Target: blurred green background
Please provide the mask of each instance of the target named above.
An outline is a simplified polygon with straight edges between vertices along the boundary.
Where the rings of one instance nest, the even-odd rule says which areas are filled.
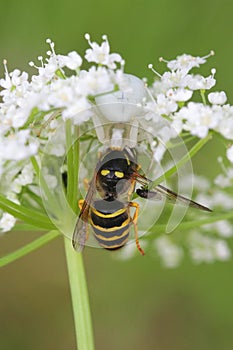
[[[206,55],[212,48],[217,54],[210,59],[202,71],[208,75],[212,66],[217,68],[218,90],[224,89],[233,104],[232,78],[233,74],[233,44],[232,40],[233,28],[232,14],[233,3],[226,0],[217,1],[185,0],[176,1],[166,0],[131,0],[107,1],[41,0],[37,2],[26,0],[1,1],[0,26],[0,60],[7,58],[9,71],[17,67],[34,73],[27,65],[30,60],[36,61],[37,55],[44,55],[47,49],[45,39],[49,37],[55,41],[57,53],[66,53],[74,49],[82,53],[88,47],[83,37],[84,33],[89,32],[93,40],[100,41],[102,33],[108,35],[113,52],[120,52],[126,61],[126,71],[142,77],[146,76],[152,78],[152,73],[147,68],[148,63],[154,63],[158,71],[163,71],[163,64],[157,63],[160,56],[170,59],[181,53],[189,53],[195,55]],[[158,259],[149,251],[145,257],[139,256],[129,261],[124,262],[113,259],[109,252],[89,248],[84,251],[96,341],[96,349],[101,350],[151,349],[168,350],[174,349],[185,350],[203,350],[232,350],[233,302],[232,262],[196,266],[187,261],[174,271],[162,268]],[[71,307],[62,238],[13,264],[1,269],[0,306],[0,348],[4,350],[24,350],[75,349],[75,342]],[[13,250],[36,237],[36,234],[10,233],[1,237],[1,253]],[[203,154],[194,159],[194,168],[200,174],[204,168],[205,156],[211,152],[214,144],[209,144]],[[217,171],[214,163],[208,170],[213,173]]]

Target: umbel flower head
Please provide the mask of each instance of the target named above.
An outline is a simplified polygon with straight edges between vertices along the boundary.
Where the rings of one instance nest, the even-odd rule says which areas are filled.
[[[181,153],[174,151],[182,143],[184,152],[188,153],[188,140],[207,140],[210,134],[217,134],[222,136],[228,146],[226,153],[226,160],[229,164],[214,182],[217,188],[220,176],[224,177],[226,184],[232,183],[232,173],[233,107],[227,103],[226,92],[210,91],[216,84],[215,69],[211,69],[208,77],[192,73],[193,68],[200,68],[214,52],[202,58],[184,54],[171,61],[159,60],[167,65],[167,70],[162,74],[157,73],[152,65],[148,66],[155,72],[155,79],[151,86],[138,77],[124,72],[125,62],[119,53],[111,53],[107,36],[103,35],[101,44],[91,41],[90,35],[86,33],[85,37],[89,45],[83,58],[76,50],[64,55],[56,54],[54,42],[47,38],[49,48],[45,58],[38,56],[38,64],[31,61],[30,66],[35,68],[36,72],[32,77],[18,69],[8,72],[6,59],[4,61],[5,75],[0,81],[1,90],[0,117],[0,190],[1,198],[0,205],[0,231],[5,232],[11,230],[19,222],[30,216],[27,208],[31,208],[48,216],[50,221],[41,216],[37,225],[36,220],[30,223],[37,227],[50,228],[54,225],[62,232],[66,230],[71,217],[70,231],[72,231],[75,214],[66,215],[67,204],[59,203],[66,201],[61,174],[66,175],[69,148],[79,139],[79,157],[82,161],[81,178],[91,171],[88,165],[94,167],[94,156],[102,146],[109,147],[135,147],[148,154],[150,173],[152,178],[158,177],[164,170],[168,171],[179,159]],[[153,243],[159,250],[159,255],[171,255],[167,266],[176,266],[183,255],[182,246],[176,251],[175,244],[169,236]],[[224,260],[230,256],[226,242],[218,243],[217,238],[211,237],[211,260],[217,259]],[[190,247],[194,260],[207,261],[201,254],[194,253],[198,235],[202,235],[201,230],[197,233],[192,232],[183,244]],[[16,215],[20,207],[25,209],[24,216]],[[203,241],[202,250],[208,245],[208,240]],[[71,138],[68,143],[69,136],[67,124],[70,128]],[[216,200],[216,207],[224,204]],[[172,159],[165,160],[168,152]],[[226,186],[220,190],[225,195]],[[84,62],[88,69],[81,68]],[[216,226],[217,235],[220,228]],[[50,154],[46,159],[45,154]],[[229,220],[226,225],[231,225]],[[161,165],[165,161],[167,165]]]

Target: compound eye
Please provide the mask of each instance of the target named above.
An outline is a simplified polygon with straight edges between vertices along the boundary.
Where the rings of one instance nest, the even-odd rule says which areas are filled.
[[[118,178],[123,178],[124,177],[124,173],[119,171],[115,171],[115,176]]]
[[[101,175],[103,176],[107,176],[110,172],[111,171],[107,169],[103,169],[102,171],[101,169]]]

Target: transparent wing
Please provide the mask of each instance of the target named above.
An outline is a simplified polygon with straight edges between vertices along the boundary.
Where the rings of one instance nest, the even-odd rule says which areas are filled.
[[[211,212],[212,210],[196,202],[181,195],[179,195],[171,190],[161,185],[157,185],[154,189],[150,190],[148,188],[149,185],[152,181],[140,174],[135,172],[134,175],[135,180],[143,186],[135,191],[140,197],[150,199],[158,200],[162,200],[162,198],[166,198],[170,202],[174,204],[174,203],[178,203],[198,209],[206,211]]]
[[[76,223],[72,239],[72,244],[75,250],[81,252],[83,249],[85,245],[86,241],[88,237],[88,225],[90,205],[91,205],[94,194],[96,190],[96,184],[95,186],[96,178],[96,171],[90,183],[87,194],[84,201],[83,202],[81,210]]]

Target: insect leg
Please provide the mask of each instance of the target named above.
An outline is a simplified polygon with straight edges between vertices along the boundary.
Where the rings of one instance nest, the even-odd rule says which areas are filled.
[[[82,251],[84,247],[86,241],[88,240],[89,236],[89,228],[87,222],[81,221],[79,219],[76,225],[73,237],[73,246],[76,247],[75,249],[79,251]],[[84,199],[80,199],[78,202],[78,205],[81,212],[85,201]],[[77,239],[77,242],[75,242],[75,239]],[[78,244],[78,248],[77,249],[77,244]]]
[[[81,212],[83,206],[84,200],[85,199],[81,199],[78,201],[78,205]]]
[[[134,202],[131,202],[129,203],[130,207],[134,207],[135,209],[134,215],[132,219],[132,222],[134,226],[135,240],[135,241],[137,248],[141,254],[142,255],[144,255],[145,254],[143,249],[141,247],[139,242],[138,233],[138,228],[137,223],[138,219],[139,207],[138,203]]]
[[[141,197],[146,199],[161,200],[162,198],[161,194],[155,191],[151,191],[149,190],[145,187],[141,187],[136,190],[136,193]]]

